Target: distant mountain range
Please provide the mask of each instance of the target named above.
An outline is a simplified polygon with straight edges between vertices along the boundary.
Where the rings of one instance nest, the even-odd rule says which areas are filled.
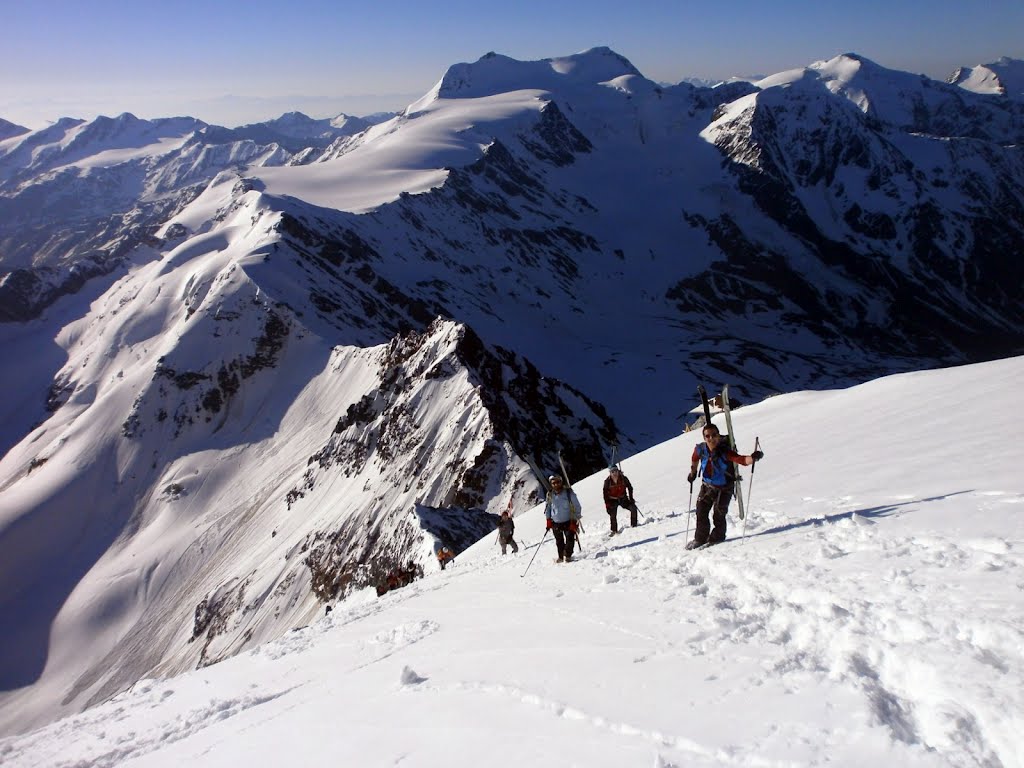
[[[492,532],[496,513],[537,502],[541,491],[530,465],[552,472],[561,451],[572,480],[601,469],[615,444],[623,457],[678,433],[695,403],[695,385],[729,383],[741,402],[795,389],[843,386],[883,374],[1019,354],[1024,348],[1024,105],[1018,60],[961,70],[947,83],[888,69],[853,53],[761,79],[708,86],[655,84],[613,50],[598,48],[567,57],[522,62],[495,54],[450,67],[432,90],[399,114],[317,120],[298,113],[230,130],[191,118],[64,120],[34,132],[0,121],[0,382],[7,396],[0,407],[0,613],[10,630],[0,642],[0,713],[20,728],[102,700],[141,678],[212,662],[289,630],[356,586],[375,583],[408,560],[430,569],[441,542],[459,549]],[[102,605],[84,598],[109,584]]]

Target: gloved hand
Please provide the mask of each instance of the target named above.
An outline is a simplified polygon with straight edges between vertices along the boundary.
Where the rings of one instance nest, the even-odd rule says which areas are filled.
[[[577,521],[574,519],[569,521],[569,530],[574,533],[577,531]]]
[[[546,529],[551,529],[552,527],[552,522],[551,518],[546,518]]]
[[[687,477],[688,483],[692,485],[696,479],[697,477],[697,472],[695,471],[691,471],[688,475]]]
[[[764,456],[763,451],[757,450],[751,454],[751,458],[756,462],[761,460]]]

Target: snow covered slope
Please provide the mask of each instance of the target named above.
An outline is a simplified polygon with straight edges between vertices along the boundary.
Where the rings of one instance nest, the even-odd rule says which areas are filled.
[[[0,635],[1,708],[27,723],[104,699],[146,676],[211,663],[253,644],[279,636],[297,621],[319,611],[323,600],[381,581],[390,569],[409,560],[434,568],[434,550],[444,542],[459,551],[490,531],[495,515],[511,497],[530,498],[539,489],[522,456],[550,464],[561,447],[578,468],[596,469],[604,463],[601,446],[621,441],[604,408],[508,351],[488,345],[467,327],[442,319],[376,347],[334,346],[290,307],[287,278],[300,283],[303,274],[276,269],[275,279],[261,282],[280,216],[254,191],[229,204],[216,230],[186,240],[163,258],[135,268],[54,342],[65,361],[50,395],[53,414],[0,460],[0,584],[0,612],[12,626]],[[189,207],[218,204],[213,194]]]
[[[975,93],[1000,95],[1020,101],[1024,99],[1024,61],[1003,56],[995,62],[971,67],[961,67],[949,77],[948,82]]]
[[[4,766],[236,766],[439,765],[549,766],[894,765],[914,767],[1024,764],[1019,735],[1024,724],[1024,620],[1020,612],[1024,569],[1024,493],[1017,384],[1024,375],[1024,357],[999,362],[883,378],[851,389],[782,395],[735,411],[735,430],[745,451],[759,435],[766,457],[753,474],[747,529],[732,516],[729,541],[707,551],[685,552],[688,494],[684,473],[696,434],[681,436],[624,461],[644,515],[640,525],[608,541],[600,495],[603,472],[575,484],[585,510],[581,560],[554,565],[540,507],[516,504],[517,536],[525,546],[517,556],[501,557],[491,535],[457,558],[454,565],[377,598],[373,592],[355,594],[326,615],[306,616],[287,636],[213,666],[168,679],[147,679],[107,703],[30,733],[0,740]]]

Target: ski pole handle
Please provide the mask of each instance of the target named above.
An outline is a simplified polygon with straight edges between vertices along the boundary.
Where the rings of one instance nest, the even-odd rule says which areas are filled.
[[[754,452],[757,452],[759,449],[759,437],[755,436],[755,447]],[[756,461],[751,466],[751,477],[756,469]]]

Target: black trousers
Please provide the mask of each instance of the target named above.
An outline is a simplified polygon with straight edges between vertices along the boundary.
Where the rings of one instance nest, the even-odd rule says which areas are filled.
[[[733,493],[732,485],[717,487],[706,484],[702,484],[696,503],[696,530],[694,540],[698,545],[710,542],[717,543],[724,541],[726,537],[727,527],[727,512]],[[709,522],[709,513],[713,512],[712,518]]]
[[[518,552],[518,546],[513,537],[511,536],[506,537],[499,534],[499,541],[502,554],[505,555],[507,547],[511,546],[514,555]]]
[[[570,521],[562,522],[556,522],[552,521],[552,530],[556,545],[558,556],[560,559],[572,556],[575,544],[575,533],[569,529]]]
[[[625,498],[615,499],[605,502],[606,506],[606,510],[610,518],[610,528],[612,532],[618,532],[617,511],[619,506],[630,511],[630,525],[635,528],[638,523],[637,517],[638,511],[635,503]]]

